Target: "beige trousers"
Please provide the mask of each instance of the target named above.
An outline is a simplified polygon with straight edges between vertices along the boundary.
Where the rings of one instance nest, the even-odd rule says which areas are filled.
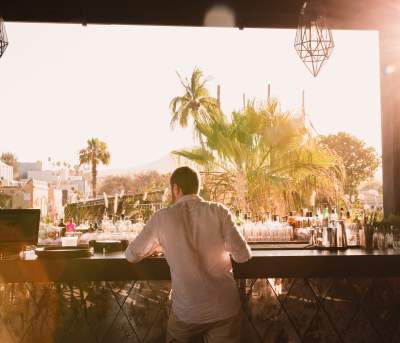
[[[240,343],[241,325],[241,312],[234,316],[217,322],[200,324],[190,323],[186,323],[178,320],[172,310],[171,311],[168,323],[166,342],[169,343],[190,343],[194,342],[215,343]]]

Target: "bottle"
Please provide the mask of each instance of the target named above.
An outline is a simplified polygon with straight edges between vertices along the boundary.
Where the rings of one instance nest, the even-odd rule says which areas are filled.
[[[308,212],[306,213],[307,221],[306,227],[311,227],[312,225],[312,212]]]
[[[236,218],[235,222],[237,226],[240,226],[242,222],[240,212],[238,209],[236,212]]]
[[[63,220],[61,217],[59,225],[57,226],[61,228],[61,236],[64,237],[65,235],[66,229],[66,225],[65,225]]]
[[[330,220],[332,221],[336,221],[338,220],[338,216],[335,208],[332,208],[331,213],[331,215]]]
[[[319,226],[317,227],[322,228],[322,216],[321,209],[319,208],[317,208],[316,217],[315,215],[316,226]]]
[[[329,212],[328,207],[326,207],[323,209],[322,218],[322,226],[324,227],[328,227],[329,221]]]
[[[288,217],[288,223],[295,228],[296,226],[296,217],[295,212],[291,211],[290,211]]]
[[[352,222],[351,214],[349,210],[346,212],[345,221],[346,224],[351,224]]]
[[[339,216],[339,220],[344,220],[345,218],[345,212],[343,207],[341,208],[340,209]]]

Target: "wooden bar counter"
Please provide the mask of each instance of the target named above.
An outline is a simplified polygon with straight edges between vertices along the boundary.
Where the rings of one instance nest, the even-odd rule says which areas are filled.
[[[344,251],[330,251],[305,249],[306,250],[254,250],[252,259],[242,264],[233,264],[235,278],[240,279],[275,277],[287,278],[298,277],[386,277],[400,276],[400,251],[394,251],[390,249],[386,252],[375,251],[369,252],[358,249],[348,249]],[[163,257],[150,257],[136,264],[132,264],[126,261],[123,252],[116,253],[95,254],[91,257],[83,258],[39,258],[33,255],[24,259],[0,259],[0,277],[2,282],[10,283],[15,282],[49,282],[72,281],[117,281],[140,280],[170,280],[170,275],[168,265]]]

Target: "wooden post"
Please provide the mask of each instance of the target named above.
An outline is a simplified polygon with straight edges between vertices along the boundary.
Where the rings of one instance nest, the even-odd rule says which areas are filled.
[[[384,206],[385,217],[391,214],[400,214],[400,97],[397,95],[400,88],[400,52],[393,48],[398,45],[400,37],[398,33],[387,31],[380,31],[380,66],[381,88],[381,119],[382,143],[383,190]]]

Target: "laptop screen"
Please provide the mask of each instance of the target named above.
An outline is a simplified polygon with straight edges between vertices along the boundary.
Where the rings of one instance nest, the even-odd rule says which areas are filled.
[[[37,244],[40,219],[40,209],[0,209],[0,244],[10,243],[31,244]]]

